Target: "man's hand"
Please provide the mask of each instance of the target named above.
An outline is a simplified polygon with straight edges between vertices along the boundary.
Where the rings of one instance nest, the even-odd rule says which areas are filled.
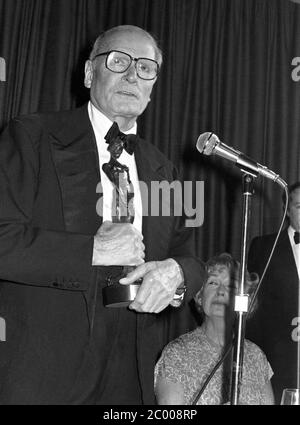
[[[144,263],[128,274],[126,278],[122,278],[119,282],[122,284],[130,284],[142,277],[143,281],[134,301],[130,304],[129,308],[141,312],[158,313],[168,306],[173,299],[176,289],[183,283],[184,277],[180,266],[174,259],[170,258],[163,261],[155,261]]]
[[[142,241],[143,237],[141,233],[130,223],[113,223],[109,221],[105,221],[100,227],[94,237],[94,244],[92,265],[102,266],[121,265],[139,265],[143,263],[145,255],[144,252],[145,247]]]

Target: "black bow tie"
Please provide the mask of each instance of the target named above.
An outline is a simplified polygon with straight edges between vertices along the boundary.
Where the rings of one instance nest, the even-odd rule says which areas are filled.
[[[299,244],[300,242],[300,233],[299,232],[295,232],[294,234],[294,238],[295,244]]]
[[[124,148],[131,156],[135,149],[136,144],[137,140],[137,136],[134,134],[130,134],[126,135],[119,130],[118,124],[115,121],[107,133],[105,137],[106,143],[109,143],[108,150],[113,158],[119,158]]]

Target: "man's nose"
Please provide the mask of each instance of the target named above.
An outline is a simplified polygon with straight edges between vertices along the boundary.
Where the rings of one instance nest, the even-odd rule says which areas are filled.
[[[137,72],[136,69],[135,63],[133,60],[130,66],[125,73],[125,77],[127,81],[132,82],[136,82],[138,78]]]

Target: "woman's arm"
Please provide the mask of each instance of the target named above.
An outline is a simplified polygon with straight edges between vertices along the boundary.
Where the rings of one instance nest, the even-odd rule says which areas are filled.
[[[159,377],[156,382],[155,391],[157,402],[160,405],[176,405],[185,404],[184,393],[183,385],[178,382],[173,382],[169,381],[165,378]]]
[[[273,391],[272,386],[270,381],[268,381],[265,385],[263,389],[264,398],[263,403],[263,404],[268,405],[273,405],[275,404]]]

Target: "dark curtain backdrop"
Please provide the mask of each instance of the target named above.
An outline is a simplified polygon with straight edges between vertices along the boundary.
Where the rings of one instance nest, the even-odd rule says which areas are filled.
[[[235,147],[278,173],[289,183],[300,179],[299,141],[300,137],[300,69],[295,65],[300,64],[300,4],[285,0],[0,0],[0,57],[6,61],[6,81],[0,81],[0,130],[14,116],[32,112],[74,108],[87,100],[88,94],[82,84],[84,62],[97,35],[102,31],[119,24],[132,24],[140,26],[155,34],[164,53],[164,63],[150,105],[139,121],[139,133],[159,147],[178,167],[187,181],[204,181],[205,193],[204,208],[204,223],[196,232],[195,244],[198,255],[205,260],[217,252],[227,251],[239,258],[240,252],[242,210],[242,194],[241,172],[221,158],[201,156],[195,149],[196,139],[202,132],[212,130],[226,143]],[[251,226],[251,235],[275,231],[278,227],[282,211],[280,186],[258,177],[255,184]],[[172,335],[190,325],[183,312],[182,319],[170,325]]]

